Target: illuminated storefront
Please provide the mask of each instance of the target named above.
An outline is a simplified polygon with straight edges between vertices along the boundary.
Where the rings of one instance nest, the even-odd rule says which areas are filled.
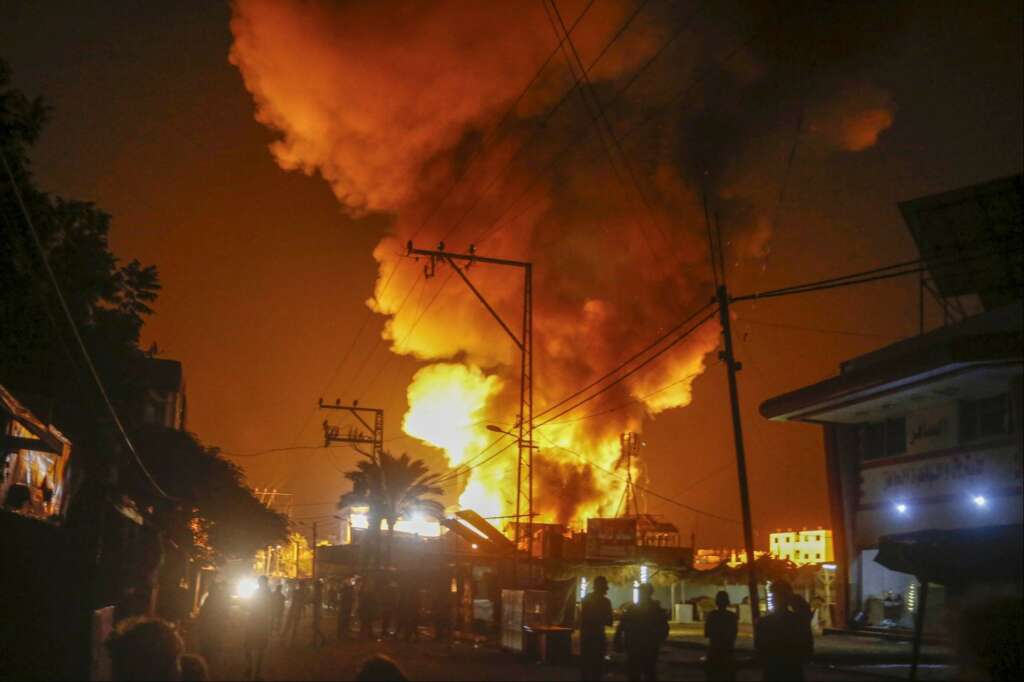
[[[840,624],[861,611],[869,624],[910,627],[919,584],[915,574],[938,568],[912,567],[903,572],[884,567],[879,554],[887,538],[945,538],[957,544],[958,552],[974,552],[997,557],[1013,548],[988,547],[986,538],[1003,536],[1001,529],[1020,528],[1022,516],[1021,376],[1021,306],[1018,302],[844,362],[839,376],[771,399],[760,407],[767,419],[822,424],[825,434],[825,452],[837,564],[840,572]],[[936,623],[940,616],[943,589],[934,589],[931,599]],[[949,555],[948,561],[969,562],[971,557]]]

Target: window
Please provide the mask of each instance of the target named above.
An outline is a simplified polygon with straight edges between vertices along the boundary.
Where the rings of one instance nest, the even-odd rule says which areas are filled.
[[[821,553],[817,553],[816,555],[816,559],[821,559]]]
[[[1000,394],[991,397],[975,400],[963,400],[960,404],[960,438],[963,443],[1009,433],[1010,429],[1009,421],[1008,394]]]
[[[865,423],[861,426],[860,435],[861,456],[862,460],[872,460],[906,453],[906,429],[904,417],[888,419],[882,422]]]

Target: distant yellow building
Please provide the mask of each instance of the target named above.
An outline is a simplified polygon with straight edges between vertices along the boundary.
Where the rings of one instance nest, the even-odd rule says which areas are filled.
[[[774,532],[770,534],[770,554],[777,559],[789,560],[797,565],[830,563],[835,561],[834,553],[832,531],[827,529],[797,530]]]

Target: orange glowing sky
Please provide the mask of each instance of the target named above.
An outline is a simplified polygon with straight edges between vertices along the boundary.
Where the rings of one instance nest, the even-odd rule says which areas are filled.
[[[401,215],[345,213],[325,178],[281,170],[267,146],[279,138],[253,117],[256,107],[237,67],[229,63],[231,8],[208,2],[110,7],[63,3],[12,2],[0,8],[0,56],[11,63],[16,85],[53,103],[55,113],[33,157],[42,186],[61,195],[94,201],[113,215],[112,247],[120,256],[158,265],[165,288],[143,336],[186,367],[191,427],[205,442],[240,453],[320,442],[317,397],[350,399],[385,408],[388,445],[441,464],[440,453],[401,436],[409,384],[424,362],[390,353],[380,338],[385,318],[365,316],[379,270],[373,248],[401,222]],[[729,275],[734,292],[776,287],[915,257],[897,210],[897,201],[1022,171],[1021,12],[1020,4],[992,2],[958,7],[920,7],[901,16],[891,36],[817,73],[818,87],[849,82],[819,107],[807,111],[808,136],[819,135],[844,153],[827,153],[813,144],[799,145],[773,232],[745,231],[745,247],[764,256],[738,262]],[[917,292],[910,282],[888,281],[853,289],[766,301],[737,308],[736,332],[754,519],[762,545],[773,528],[828,523],[820,429],[767,423],[756,412],[763,399],[833,374],[840,361],[916,331]],[[722,366],[712,360],[693,384],[692,404],[662,413],[643,428],[650,486],[659,493],[722,517],[739,518],[725,380]],[[328,514],[353,454],[310,449],[239,459],[253,484],[295,493],[300,518]],[[672,518],[702,545],[739,542],[738,526],[650,499],[649,510]],[[767,163],[756,181],[777,191],[786,167]],[[368,198],[373,207],[402,205],[405,195]],[[850,100],[866,114],[852,121],[838,114]],[[770,99],[750,104],[766,117],[777,114]],[[413,303],[428,300],[432,292],[423,284],[411,294]],[[446,325],[440,309],[430,310],[428,325]],[[379,166],[363,168],[374,183],[383,177]],[[372,40],[359,50],[372,60]],[[657,329],[642,329],[640,338],[653,337]]]

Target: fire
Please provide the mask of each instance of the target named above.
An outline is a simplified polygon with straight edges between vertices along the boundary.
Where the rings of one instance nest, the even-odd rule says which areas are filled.
[[[451,466],[462,464],[469,455],[486,447],[487,439],[484,416],[488,398],[500,390],[502,383],[498,376],[485,376],[479,368],[469,365],[440,363],[424,367],[415,374],[408,390],[409,409],[403,421],[403,430],[408,434],[444,450]]]
[[[686,3],[651,5],[620,31],[636,2],[560,3],[583,63],[595,65],[588,78],[620,140],[614,170],[585,114],[566,90],[572,75],[556,57],[532,80],[554,44],[543,9],[531,3],[296,3],[238,0],[233,5],[231,58],[256,102],[256,118],[279,134],[271,150],[281,167],[323,176],[349,215],[384,214],[393,226],[373,251],[380,270],[369,307],[387,318],[384,334],[393,351],[427,363],[409,385],[405,432],[445,451],[449,466],[472,468],[459,476],[460,503],[485,515],[506,515],[515,508],[516,445],[496,456],[475,457],[498,436],[485,430],[488,421],[507,427],[518,417],[519,352],[469,290],[440,263],[433,279],[424,280],[424,263],[402,257],[407,239],[463,252],[473,243],[478,253],[532,262],[535,413],[594,380],[708,302],[713,288],[702,198],[706,194],[727,233],[725,260],[731,270],[757,265],[769,251],[779,199],[778,172],[793,149],[793,121],[806,117],[807,137],[829,153],[854,153],[874,145],[895,118],[890,94],[868,82],[779,89],[764,79],[807,79],[805,65],[767,67],[778,60],[751,42],[736,54],[743,66],[722,63],[718,36],[737,32],[714,13],[703,13],[686,38],[667,44],[667,32],[688,23]],[[543,520],[582,525],[588,515],[615,513],[622,498],[626,474],[619,460],[619,433],[641,430],[646,420],[692,401],[692,383],[719,342],[713,319],[655,361],[583,407],[536,429],[534,506]],[[520,281],[504,269],[477,262],[465,272],[499,315],[518,330],[523,296]],[[777,44],[805,42],[806,24],[773,27]],[[761,99],[768,90],[776,97],[769,120],[734,103]],[[841,24],[828,19],[815,26],[816,44],[826,44]],[[666,113],[647,126],[641,114],[654,108]],[[633,478],[644,484],[643,463],[633,462]]]

